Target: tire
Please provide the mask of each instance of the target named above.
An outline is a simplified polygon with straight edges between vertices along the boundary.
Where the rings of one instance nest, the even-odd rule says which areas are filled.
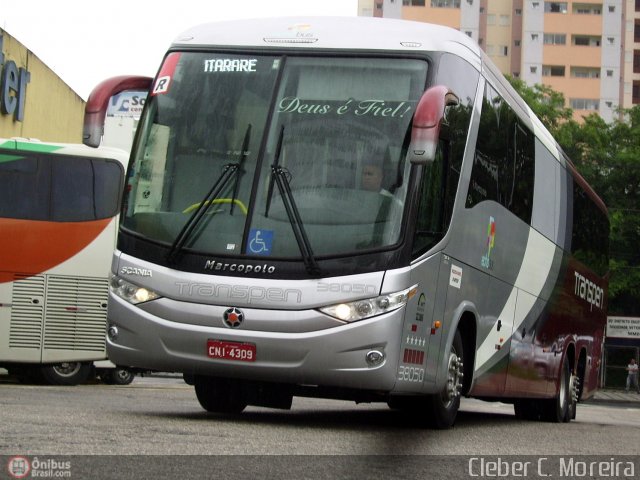
[[[236,380],[210,377],[204,376],[195,376],[194,381],[195,393],[200,404],[206,411],[214,413],[240,413],[247,407],[247,396],[243,388],[242,382]]]
[[[460,392],[462,385],[464,353],[462,339],[459,331],[456,332],[449,354],[449,360],[447,374],[447,383],[442,392],[428,397],[430,405],[430,412],[429,423],[433,428],[440,429],[447,429],[452,427],[455,422],[460,404]]]
[[[518,399],[514,401],[514,410],[516,418],[523,420],[535,421],[540,419],[541,414],[539,406],[539,400],[525,399]]]
[[[135,374],[129,370],[125,368],[120,367],[116,367],[102,375],[102,379],[105,384],[112,385],[128,385],[132,383],[135,377]]]
[[[86,382],[91,373],[91,365],[78,362],[64,362],[59,364],[44,366],[40,368],[41,375],[45,383],[52,385],[66,385],[68,386],[75,385]]]
[[[560,382],[558,395],[554,398],[546,401],[543,416],[545,420],[555,423],[569,422],[574,415],[576,406],[575,399],[571,393],[573,386],[572,377],[567,357],[565,356],[560,373]]]

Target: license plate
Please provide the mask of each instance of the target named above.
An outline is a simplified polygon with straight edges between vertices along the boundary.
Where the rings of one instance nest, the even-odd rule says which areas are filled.
[[[207,354],[209,358],[230,360],[235,361],[254,362],[256,358],[256,348],[255,344],[214,340],[207,340]]]

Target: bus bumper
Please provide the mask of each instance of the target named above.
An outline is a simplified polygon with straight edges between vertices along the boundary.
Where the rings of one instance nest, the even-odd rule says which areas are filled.
[[[332,387],[389,392],[393,389],[396,382],[404,308],[366,320],[310,332],[290,333],[248,330],[187,324],[163,319],[110,294],[108,316],[109,331],[107,346],[109,359],[115,364],[159,371],[180,372],[192,375],[205,375],[300,385]],[[249,344],[255,347],[254,359],[232,360],[210,358],[208,349],[211,341]],[[248,316],[251,309],[243,309]],[[282,311],[284,317],[288,311]]]

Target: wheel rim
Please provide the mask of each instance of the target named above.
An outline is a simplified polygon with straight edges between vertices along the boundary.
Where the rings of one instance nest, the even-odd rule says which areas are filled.
[[[81,364],[77,362],[66,362],[53,366],[53,370],[57,373],[56,374],[62,377],[71,377],[80,372]]]
[[[569,382],[570,386],[569,387],[569,392],[571,396],[570,399],[572,403],[577,403],[579,397],[580,385],[580,381],[578,376],[576,375],[571,375]]]
[[[447,379],[447,384],[442,394],[442,400],[445,408],[450,408],[456,400],[459,397],[462,385],[463,370],[462,369],[463,365],[462,360],[458,356],[456,350],[452,347],[449,357]]]
[[[561,411],[564,411],[565,406],[568,402],[568,392],[567,371],[564,367],[562,370],[562,375],[560,384],[559,399],[559,406]]]
[[[122,381],[127,381],[130,377],[131,374],[126,370],[118,369],[117,369],[115,374],[118,379]]]

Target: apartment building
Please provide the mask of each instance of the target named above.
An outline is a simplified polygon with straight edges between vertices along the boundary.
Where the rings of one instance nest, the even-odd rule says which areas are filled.
[[[503,73],[522,78],[529,86],[538,83],[545,84],[562,93],[577,119],[592,112],[598,112],[607,122],[613,119],[619,107],[628,108],[640,102],[640,0],[579,0],[555,1],[533,0],[359,0],[359,15],[396,18],[441,24],[458,29],[477,41]]]

